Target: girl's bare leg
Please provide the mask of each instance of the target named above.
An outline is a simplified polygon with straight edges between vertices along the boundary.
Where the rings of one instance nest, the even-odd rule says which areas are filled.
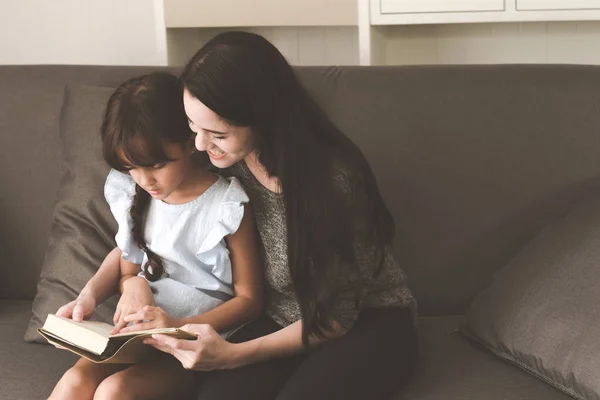
[[[185,370],[175,358],[166,354],[160,354],[153,360],[131,366],[108,377],[100,384],[95,393],[94,400],[160,399],[194,399],[197,394],[197,377],[195,372]]]
[[[96,364],[81,357],[72,368],[66,371],[55,387],[48,400],[76,399],[89,400],[93,399],[95,391],[102,381],[107,377],[123,369],[128,367],[128,365],[109,364]]]

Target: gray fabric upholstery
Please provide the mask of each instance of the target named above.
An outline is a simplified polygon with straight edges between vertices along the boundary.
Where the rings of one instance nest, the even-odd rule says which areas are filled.
[[[33,315],[25,336],[26,340],[44,343],[45,339],[36,332],[41,327],[49,313],[55,313],[59,307],[75,299],[87,282],[95,273],[106,255],[115,245],[116,223],[104,198],[104,183],[110,169],[102,157],[102,144],[99,133],[103,113],[108,99],[114,88],[77,85],[66,88],[60,121],[60,139],[64,171],[59,187],[50,238],[33,305]],[[97,306],[92,318],[105,322],[111,322],[118,298],[114,296],[106,302]]]
[[[56,349],[52,346],[39,344],[27,343],[23,341],[23,335],[31,315],[31,308],[32,304],[30,300],[10,300],[0,299],[0,399],[5,400],[11,399],[36,400],[46,399],[63,373],[76,362],[77,357],[69,352]]]
[[[600,113],[597,108],[600,91],[600,67],[586,66],[448,66],[426,67],[298,67],[299,76],[332,118],[364,151],[374,170],[385,198],[397,223],[396,252],[424,314],[463,313],[476,292],[488,284],[494,271],[505,264],[532,235],[554,214],[562,211],[598,182],[600,145],[595,135],[600,129]],[[9,88],[0,92],[1,127],[0,144],[1,213],[10,223],[0,225],[0,246],[6,261],[0,268],[0,297],[32,298],[43,258],[59,179],[57,114],[65,83],[113,86],[133,75],[145,72],[150,68],[73,66],[1,66],[0,81]],[[37,106],[33,115],[25,105]]]
[[[355,141],[368,158],[397,226],[395,252],[418,301],[420,312],[426,314],[462,314],[477,291],[490,282],[493,272],[504,265],[555,212],[560,213],[591,186],[600,185],[600,142],[596,139],[600,128],[600,68],[565,66],[421,66],[415,67],[346,68],[322,70],[323,77],[311,77],[305,81],[337,125]]]
[[[93,84],[116,87],[120,82],[132,76],[153,69],[146,67],[47,66],[0,66],[0,155],[0,233],[0,251],[3,261],[0,267],[0,298],[15,298],[32,299],[36,292],[36,287],[47,245],[61,171],[61,156],[59,146],[59,119],[66,84]]]
[[[503,269],[497,274],[492,285],[475,298],[466,316],[463,331],[498,355],[523,367],[559,388],[579,399],[600,399],[600,362],[598,350],[600,346],[600,313],[597,308],[600,303],[600,275],[597,270],[600,260],[600,191],[577,206],[566,216],[550,224]]]
[[[3,261],[0,270],[0,297],[32,297],[47,243],[59,172],[57,131],[64,86],[60,81],[39,79],[33,84],[23,85],[26,75],[16,69],[0,68],[0,155],[0,251]]]
[[[600,183],[600,142],[596,136],[600,130],[600,66],[518,66],[346,67],[298,67],[298,75],[336,124],[363,150],[373,168],[383,195],[397,223],[396,253],[420,305],[421,315],[462,314],[476,293],[490,282],[495,271],[506,264],[551,218],[561,214]],[[33,299],[47,244],[63,168],[59,143],[59,116],[67,83],[113,87],[129,77],[155,69],[146,67],[54,66],[0,66],[0,255],[0,298],[6,299]],[[428,331],[425,319],[422,328],[423,364],[402,399],[562,399],[566,396],[521,371],[472,347],[456,335],[446,335],[439,326]],[[0,348],[0,398],[42,398],[73,359],[66,354],[49,347],[20,342],[30,316],[31,302],[16,303],[12,300],[0,307]],[[16,366],[9,373],[6,365]]]
[[[569,397],[509,364],[498,360],[493,356],[470,343],[457,332],[460,317],[433,317],[419,319],[420,357],[418,369],[413,379],[407,388],[398,393],[394,400],[504,400],[508,399],[531,400],[567,400]],[[69,352],[58,350],[50,346],[23,342],[22,337],[30,315],[31,301],[0,300],[0,331],[2,335],[0,342],[0,399],[18,399],[37,400],[46,398],[63,372],[75,362],[76,358]]]
[[[419,319],[418,324],[420,355],[416,374],[406,388],[398,393],[393,400],[568,400],[570,397],[510,364],[499,360],[484,349],[478,347],[467,340],[458,330],[461,319],[458,315],[446,317],[427,317]]]

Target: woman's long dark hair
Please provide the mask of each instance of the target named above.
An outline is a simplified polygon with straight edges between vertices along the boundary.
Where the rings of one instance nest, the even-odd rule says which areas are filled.
[[[173,161],[165,152],[164,147],[165,143],[187,143],[193,136],[188,124],[183,105],[183,89],[180,81],[176,76],[166,73],[156,72],[127,80],[118,87],[108,100],[101,129],[104,159],[114,169],[125,172],[134,167],[151,167],[157,164]],[[129,213],[132,220],[132,235],[137,245],[146,253],[148,261],[144,267],[144,276],[151,281],[157,281],[165,271],[162,259],[148,248],[144,235],[145,218],[151,198],[150,194],[136,184],[134,199]]]
[[[307,344],[309,335],[323,336],[333,329],[334,304],[343,291],[354,290],[354,300],[360,301],[361,284],[366,272],[359,270],[360,260],[355,245],[357,241],[368,244],[370,249],[363,249],[372,256],[375,275],[381,270],[385,247],[393,241],[395,227],[393,220],[379,192],[370,166],[358,148],[335,126],[302,86],[284,57],[271,43],[259,35],[243,32],[225,32],[213,38],[194,55],[185,68],[182,77],[183,86],[195,97],[210,109],[233,125],[252,128],[259,161],[270,175],[277,178],[281,186],[287,221],[288,263],[303,322],[302,341]]]

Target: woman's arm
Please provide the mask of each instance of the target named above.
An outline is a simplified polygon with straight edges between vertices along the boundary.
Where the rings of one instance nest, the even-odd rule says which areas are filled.
[[[258,248],[258,244],[253,215],[250,208],[246,203],[244,212],[244,216],[238,229],[235,233],[226,237],[231,259],[233,282],[235,297],[215,308],[202,314],[177,320],[154,308],[148,308],[126,317],[124,321],[149,321],[144,323],[132,325],[122,330],[123,332],[149,329],[166,326],[179,326],[187,324],[207,324],[213,327],[217,332],[224,332],[237,327],[258,317],[262,309],[263,297],[263,279]]]
[[[301,338],[302,332],[302,322],[298,321],[274,333],[239,344],[233,353],[233,366],[236,367],[282,357],[290,356],[305,351]],[[326,333],[326,337],[309,336],[309,348],[317,347],[329,341],[343,336],[346,332],[336,321],[332,322],[334,330]]]
[[[149,344],[162,351],[173,355],[180,361],[184,368],[204,371],[235,368],[271,359],[284,357],[299,353],[305,350],[301,340],[302,330],[302,322],[298,321],[288,326],[271,334],[238,344],[230,343],[221,338],[209,325],[185,325],[181,329],[198,334],[198,339],[194,341],[178,339],[164,335],[152,335],[151,339],[145,339],[144,343]],[[347,332],[338,324],[333,322],[334,331],[330,331],[325,338],[309,336],[309,348],[315,347],[342,336]]]
[[[97,304],[100,304],[117,291],[117,285],[119,280],[120,272],[119,261],[121,257],[121,252],[117,247],[107,255],[98,270],[81,291],[77,299],[61,307],[56,314],[67,318],[72,318],[77,321],[87,318],[92,314]]]

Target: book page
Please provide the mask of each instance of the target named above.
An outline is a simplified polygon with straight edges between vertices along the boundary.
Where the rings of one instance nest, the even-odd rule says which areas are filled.
[[[132,332],[119,333],[108,336],[111,338],[128,337],[132,337],[140,335],[144,335],[149,336],[152,334],[172,334],[178,332],[184,332],[177,329],[179,328],[155,328],[155,329],[136,331]]]
[[[97,321],[92,321],[86,320],[79,322],[75,321],[72,319],[61,317],[53,314],[49,314],[43,328],[54,333],[56,331],[60,332],[64,329],[68,329],[65,324],[79,328],[82,328],[106,338],[110,338],[110,331],[112,330],[113,326],[109,324]]]
[[[161,352],[150,346],[142,343],[143,339],[147,338],[150,334],[140,335],[131,338],[127,338],[123,335],[121,339],[113,339],[116,343],[111,343],[102,354],[95,354],[79,347],[59,337],[57,337],[41,328],[37,330],[48,342],[62,346],[64,350],[70,351],[95,363],[137,363],[145,360],[160,353]],[[194,334],[174,328],[169,328],[165,329],[158,329],[155,331],[169,331],[165,334],[182,339],[193,340],[197,337]]]

